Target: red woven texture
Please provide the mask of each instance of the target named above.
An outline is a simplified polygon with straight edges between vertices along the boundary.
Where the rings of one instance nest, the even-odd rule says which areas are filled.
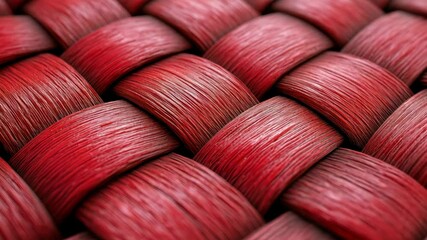
[[[0,160],[0,239],[298,239],[323,239],[414,240],[427,238],[427,88],[427,31],[425,0],[104,0],[0,0],[0,156],[7,161]]]

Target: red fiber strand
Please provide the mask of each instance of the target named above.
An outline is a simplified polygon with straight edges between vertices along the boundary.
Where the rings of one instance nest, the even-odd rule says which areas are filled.
[[[98,93],[104,93],[110,85],[119,78],[138,67],[173,53],[184,51],[190,47],[186,41],[172,29],[154,18],[153,17],[134,17],[115,22],[96,31],[83,39],[74,45],[65,52],[62,57],[79,71],[85,77]]]
[[[382,12],[379,8],[369,1],[365,0],[313,0],[278,0],[273,5],[273,9],[296,16],[312,24],[327,33],[337,44],[341,46],[347,43],[356,33],[375,19],[382,15]]]
[[[393,12],[378,19],[364,29],[351,40],[345,47],[343,51],[369,60],[389,70],[400,78],[408,85],[411,85],[416,79],[427,67],[427,20],[421,17],[402,12]]]
[[[18,9],[28,1],[29,0],[6,0],[6,1],[12,10],[14,10],[14,11]]]
[[[427,17],[427,1],[419,0],[421,1],[407,0],[391,0],[389,7],[390,9],[395,10],[401,10],[412,13]]]
[[[49,127],[26,145],[10,160],[11,164],[33,189],[47,207],[54,218],[58,223],[68,216],[73,209],[88,193],[114,176],[127,170],[146,160],[172,151],[178,144],[164,128],[138,109],[123,101],[116,101],[98,105],[75,113],[66,117]]]
[[[31,190],[3,159],[0,159],[0,214],[1,218],[0,231],[0,239],[20,239],[24,240],[31,239],[38,239],[42,240],[55,239],[59,239],[59,235],[49,215],[44,207]]]
[[[365,154],[346,149],[339,149],[322,161],[293,185],[291,189],[284,194],[283,201],[295,211],[311,219],[344,239],[421,239],[427,235],[427,191],[421,185],[404,173],[382,161]]]
[[[62,46],[64,48],[68,48],[81,38],[99,28],[110,23],[129,16],[128,12],[115,0],[102,0],[102,5],[100,2],[91,0],[63,0],[59,1],[55,0],[31,0],[25,7],[25,11],[41,23],[55,38]]]
[[[122,5],[130,14],[134,15],[139,13],[141,9],[144,4],[150,1],[151,0],[118,0],[118,2],[122,4]]]
[[[67,240],[96,240],[97,238],[91,234],[86,232],[82,232],[84,233],[80,233],[72,236],[66,239]]]
[[[44,54],[17,63],[6,67],[0,70],[0,140],[8,153],[13,154],[39,133],[60,119],[72,113],[102,102],[100,98],[87,82],[72,68],[61,59],[52,55]]]
[[[189,159],[175,154],[171,154],[151,162],[128,174],[100,191],[86,201],[78,212],[79,219],[92,231],[102,238],[112,239],[241,239],[263,223],[260,216],[241,194],[221,178],[203,166]]]
[[[262,12],[275,0],[244,0],[256,10],[260,12]]]
[[[169,126],[193,153],[197,152],[217,131],[239,114],[257,103],[256,99],[243,83],[223,68],[207,60],[193,55],[181,54],[167,59],[145,68],[125,79],[116,86],[114,90],[116,94],[129,100],[154,115]]]
[[[427,87],[427,69],[424,74],[422,76],[420,80],[421,85],[425,87]]]
[[[240,115],[221,130],[201,149],[194,159],[218,173],[245,195],[261,214],[265,214],[282,191],[314,164],[341,144],[342,138],[335,130],[324,122],[316,115],[306,108],[291,100],[281,97],[275,97],[257,105]]]
[[[0,16],[7,15],[11,15],[12,13],[12,12],[9,6],[6,1],[7,0],[0,0]],[[0,24],[4,24],[2,23],[0,23]]]
[[[285,15],[277,13],[259,17],[239,27],[225,36],[206,52],[205,57],[229,70],[246,84],[258,98],[262,97],[273,85],[278,79],[282,75],[304,61],[329,48],[332,44],[324,35],[309,25],[295,18]]]
[[[381,8],[382,8],[386,7],[389,3],[390,0],[368,0],[373,3],[377,6]]]
[[[27,16],[5,16],[0,18],[0,65],[17,59],[26,56],[39,52],[50,50],[54,48],[55,44],[43,29],[31,18]]]
[[[227,0],[203,1],[197,0],[152,0],[144,8],[144,12],[159,18],[174,27],[182,33],[189,39],[196,43],[198,47],[204,51],[208,49],[221,37],[243,23],[257,16],[256,11],[249,6],[244,0],[235,0],[231,1]]]
[[[317,111],[328,119],[343,131],[348,137],[351,142],[361,149],[364,146],[371,136],[390,114],[402,103],[411,96],[411,92],[407,86],[393,75],[384,69],[368,61],[344,54],[338,53],[328,52],[306,63],[283,78],[278,85],[278,89],[283,93],[288,95],[304,103]]]
[[[278,217],[249,236],[244,240],[281,240],[285,239],[294,240],[330,240],[334,239],[334,238],[319,228],[301,218],[297,215],[291,212],[288,212]]]
[[[424,187],[427,187],[427,90],[424,90],[411,98],[400,106],[384,123],[375,133],[364,148],[363,152],[385,161],[407,173],[415,179],[419,181]]]

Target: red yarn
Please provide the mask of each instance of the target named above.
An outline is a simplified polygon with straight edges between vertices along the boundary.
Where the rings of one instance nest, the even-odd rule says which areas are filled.
[[[414,180],[402,172],[380,160],[364,154],[346,149],[339,149],[318,164],[303,177],[295,183],[291,189],[284,194],[283,201],[295,211],[311,219],[344,239],[421,239],[427,235],[427,191]]]
[[[373,3],[379,7],[382,8],[386,7],[389,3],[389,0],[368,0]]]
[[[205,57],[229,70],[245,83],[258,98],[262,97],[273,85],[281,75],[287,72],[299,64],[324,50],[331,47],[332,43],[322,34],[309,25],[295,18],[285,15],[277,13],[259,17],[241,26],[225,36],[206,52]]]
[[[372,21],[382,15],[382,12],[379,8],[369,1],[365,0],[297,0],[278,0],[273,5],[273,9],[293,15],[303,19],[327,33],[337,44],[341,46],[347,43],[355,34]]]
[[[427,69],[422,76],[420,80],[421,85],[425,87],[427,87]]]
[[[84,233],[80,233],[72,236],[66,239],[67,240],[96,240],[97,238],[91,234],[86,232],[82,232]]]
[[[12,14],[12,12],[9,6],[6,1],[7,0],[0,0],[0,16],[4,15],[8,15]],[[4,24],[0,22],[0,27],[1,25],[2,24]]]
[[[281,240],[285,239],[294,240],[330,240],[335,239],[327,233],[320,229],[314,225],[306,221],[295,214],[291,212],[288,212],[278,217],[249,236],[244,240]]]
[[[100,98],[85,80],[72,68],[61,59],[52,55],[44,54],[17,63],[6,67],[0,70],[0,141],[3,145],[8,153],[14,154],[31,139],[46,128],[60,119],[72,113],[102,102]]]
[[[408,87],[393,75],[384,69],[368,61],[357,58],[346,54],[338,53],[328,52],[306,63],[283,78],[278,85],[278,89],[282,92],[299,100],[314,109],[327,118],[343,131],[348,137],[350,141],[358,147],[362,148],[377,129],[392,112],[412,94]]]
[[[29,0],[5,0],[8,4],[12,10],[16,10],[26,3]]]
[[[233,185],[264,215],[283,190],[315,163],[339,146],[343,140],[337,132],[309,110],[293,101],[282,97],[275,97],[257,105],[240,115],[227,125],[206,144],[195,157],[194,159],[215,171]]]
[[[138,67],[173,53],[182,52],[190,47],[186,41],[173,30],[161,22],[151,17],[134,17],[115,22],[102,28],[86,37],[68,49],[62,56],[62,57],[73,66],[85,77],[98,93],[104,93],[109,86],[116,80],[132,70]]]
[[[171,154],[149,163],[130,173],[100,191],[86,201],[78,212],[79,219],[92,231],[102,238],[109,239],[240,239],[261,225],[262,221],[260,216],[241,194],[221,178],[203,166],[189,159],[175,154]]]
[[[411,98],[400,106],[384,123],[375,133],[364,148],[363,152],[385,161],[407,173],[427,188],[427,90],[424,90]]]
[[[422,16],[427,17],[427,1],[419,0],[420,1],[408,0],[391,0],[389,7],[390,9],[395,10],[401,10],[421,15]]]
[[[0,223],[0,239],[38,239],[42,240],[53,239],[59,239],[59,234],[46,210],[31,190],[17,174],[12,169],[4,160],[0,159]]]
[[[197,44],[198,47],[204,51],[208,49],[221,37],[243,23],[257,16],[256,11],[249,6],[244,0],[219,0],[211,1],[189,0],[151,0],[144,9],[144,12],[159,18],[177,29],[187,37]]]
[[[88,193],[114,176],[127,170],[146,160],[172,151],[178,144],[161,126],[141,111],[124,101],[116,101],[102,104],[80,111],[66,117],[49,127],[26,145],[10,160],[11,164],[32,188],[45,204],[56,221],[61,222]]]
[[[36,53],[52,49],[56,46],[54,43],[44,30],[31,18],[27,16],[7,16],[3,17],[0,17],[0,65],[17,59],[26,56]]]
[[[144,4],[150,1],[151,0],[118,0],[119,4],[120,2],[124,8],[128,10],[127,11],[133,15],[137,14],[139,13],[141,9]]]
[[[41,23],[56,39],[62,46],[64,48],[68,48],[81,38],[99,28],[110,23],[129,16],[128,12],[115,0],[102,0],[102,5],[98,1],[90,0],[31,0],[25,7],[25,11]]]
[[[238,79],[221,67],[205,59],[190,54],[181,54],[167,59],[143,69],[120,82],[114,89],[116,94],[129,100],[146,110],[167,124],[192,152],[196,153],[214,134],[235,117],[245,110],[257,103],[256,99],[246,87]]]
[[[260,12],[262,12],[275,0],[244,0],[255,9]]]
[[[369,60],[389,70],[403,80],[407,85],[411,85],[416,79],[427,67],[427,20],[420,17],[402,12],[393,12],[378,19],[365,28],[348,43],[343,50],[344,52],[356,55]]]

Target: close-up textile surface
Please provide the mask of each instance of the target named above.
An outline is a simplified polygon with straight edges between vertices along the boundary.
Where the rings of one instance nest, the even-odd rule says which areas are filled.
[[[426,240],[427,233],[427,0],[0,0],[0,239],[9,240],[169,239],[270,240],[366,239],[371,240]]]

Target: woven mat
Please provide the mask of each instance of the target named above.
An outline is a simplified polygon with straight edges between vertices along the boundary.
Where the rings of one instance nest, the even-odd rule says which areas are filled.
[[[298,240],[321,239],[427,239],[427,0],[60,0],[0,0],[0,146],[0,239],[294,239]]]

